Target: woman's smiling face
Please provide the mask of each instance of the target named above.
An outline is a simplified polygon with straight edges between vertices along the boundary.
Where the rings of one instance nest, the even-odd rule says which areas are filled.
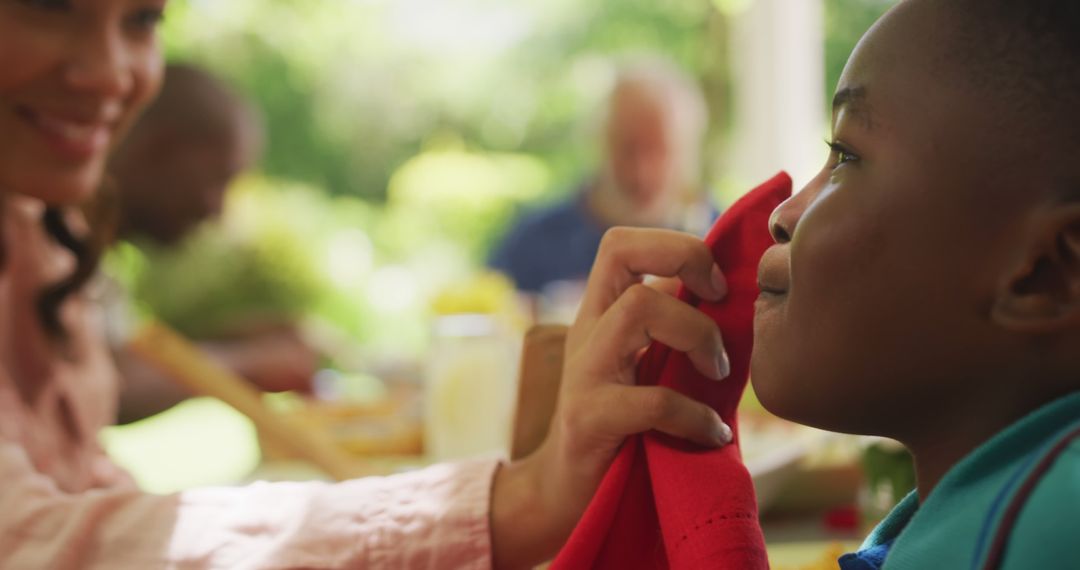
[[[0,192],[15,192],[32,196],[55,206],[77,204],[87,200],[101,183],[109,151],[159,89],[163,64],[156,31],[167,0],[0,0]]]

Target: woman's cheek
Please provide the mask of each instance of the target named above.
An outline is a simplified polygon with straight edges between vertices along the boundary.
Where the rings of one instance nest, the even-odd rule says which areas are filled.
[[[121,137],[128,131],[148,105],[155,99],[159,92],[162,84],[164,71],[164,62],[160,50],[155,42],[152,46],[145,46],[133,67],[134,88],[129,100],[125,119],[121,131]]]
[[[150,44],[147,48],[142,58],[139,74],[142,78],[139,82],[143,87],[143,92],[144,104],[155,98],[162,84],[164,72],[164,58],[157,40],[151,40]]]
[[[49,67],[51,50],[49,42],[42,41],[33,34],[11,22],[0,21],[0,97],[8,96],[8,91],[19,88],[36,77],[42,69]],[[0,13],[0,19],[4,15]]]

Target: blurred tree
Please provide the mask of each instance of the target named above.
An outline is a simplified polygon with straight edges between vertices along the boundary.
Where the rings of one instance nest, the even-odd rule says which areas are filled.
[[[825,0],[826,18],[826,79],[827,101],[831,102],[832,96],[850,54],[858,41],[874,22],[890,8],[897,3],[897,0]]]
[[[659,51],[698,71],[707,58],[706,39],[711,3],[697,0],[601,0],[585,3],[565,1],[421,0],[304,3],[293,0],[236,0],[226,3],[193,0],[171,11],[167,32],[170,57],[199,61],[229,77],[260,105],[267,117],[271,138],[264,166],[268,175],[309,182],[336,194],[350,194],[377,201],[384,200],[392,172],[422,149],[430,133],[453,133],[470,148],[529,153],[551,165],[556,183],[569,183],[586,165],[594,150],[580,120],[594,111],[612,74],[606,56],[632,51]]]
[[[176,279],[146,277],[144,294],[175,320],[212,313],[220,320],[260,301],[287,312],[317,313],[362,340],[405,335],[414,346],[423,339],[423,305],[442,287],[480,265],[487,249],[523,203],[558,199],[597,163],[596,117],[614,75],[613,62],[622,56],[651,51],[667,55],[700,77],[711,105],[710,153],[720,152],[730,106],[726,14],[753,0],[345,0],[314,2],[302,0],[190,0],[171,4],[164,38],[169,57],[200,63],[230,80],[264,111],[270,140],[259,177],[249,180],[237,215],[262,229],[244,236],[272,236],[278,245],[241,247],[255,258],[281,249],[290,259],[237,262],[205,237],[191,258],[174,258],[177,268],[153,271]],[[826,0],[828,85],[831,91],[856,40],[894,0]],[[278,292],[270,291],[275,271],[288,274]],[[216,274],[215,288],[197,276]],[[192,321],[187,328],[212,325]],[[232,267],[213,269],[215,261]]]

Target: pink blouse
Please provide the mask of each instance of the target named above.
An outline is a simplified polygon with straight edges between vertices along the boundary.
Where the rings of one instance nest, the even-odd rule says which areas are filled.
[[[96,433],[113,420],[118,387],[114,369],[89,305],[79,300],[68,303],[63,316],[71,337],[64,353],[59,353],[37,324],[34,300],[42,286],[69,273],[74,261],[50,241],[40,227],[41,203],[9,195],[3,208],[5,262],[0,272],[0,567],[7,569],[98,568],[113,570],[157,568],[490,568],[489,500],[496,462],[480,461],[437,466],[410,474],[337,483],[261,483],[239,488],[198,489],[164,497],[138,492],[129,477],[105,456]]]

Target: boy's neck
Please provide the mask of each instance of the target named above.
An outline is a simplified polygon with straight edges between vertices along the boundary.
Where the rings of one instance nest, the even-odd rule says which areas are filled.
[[[921,503],[925,501],[938,484],[953,467],[980,445],[994,435],[998,431],[977,432],[973,430],[969,433],[955,434],[922,444],[905,444],[912,453],[914,460],[918,495]]]
[[[920,433],[899,438],[914,456],[918,495],[921,502],[925,501],[947,473],[969,454],[1014,423],[1045,405],[1069,393],[1069,392],[1026,396],[1022,397],[987,399],[969,399],[964,406],[955,406],[950,414],[932,414],[942,420],[937,424],[924,423]]]

